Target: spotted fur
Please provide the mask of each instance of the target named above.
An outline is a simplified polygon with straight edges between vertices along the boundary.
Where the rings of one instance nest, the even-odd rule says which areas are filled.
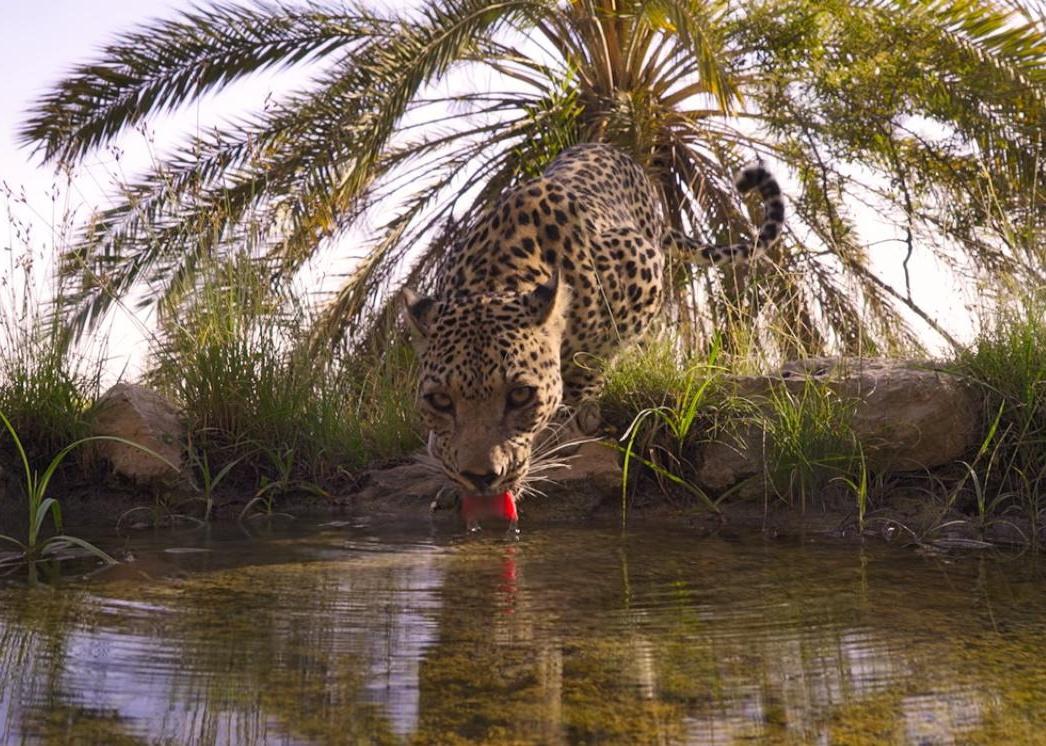
[[[779,238],[784,222],[784,204],[778,184],[761,165],[744,169],[735,183],[742,193],[758,190],[764,202],[764,221],[754,241],[721,246],[706,245],[665,226],[653,185],[641,167],[621,151],[603,144],[584,144],[563,151],[539,177],[506,192],[453,248],[438,279],[434,297],[422,297],[406,289],[403,297],[420,358],[419,405],[430,432],[429,453],[467,494],[485,494],[518,489],[529,469],[535,439],[564,403],[574,406],[599,392],[603,380],[596,361],[607,362],[648,327],[661,307],[665,253],[673,252],[698,265],[749,261]]]

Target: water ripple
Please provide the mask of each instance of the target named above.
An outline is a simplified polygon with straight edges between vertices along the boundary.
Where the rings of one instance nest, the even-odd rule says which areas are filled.
[[[340,743],[407,741],[683,743],[886,741],[918,744],[1034,738],[1046,708],[1046,663],[1041,655],[1046,607],[1043,580],[986,559],[944,566],[883,547],[855,557],[855,549],[697,539],[678,533],[555,529],[533,532],[518,542],[385,534],[350,524],[250,538],[204,536],[195,544],[181,536],[168,547],[203,547],[207,552],[173,552],[145,545],[133,547],[136,560],[78,590],[0,589],[0,742],[116,743],[127,739],[190,744]]]

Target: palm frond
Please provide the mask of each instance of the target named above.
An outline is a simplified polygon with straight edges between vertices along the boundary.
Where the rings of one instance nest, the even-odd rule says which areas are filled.
[[[472,0],[429,13],[424,23],[400,24],[398,34],[374,40],[322,78],[319,92],[295,97],[231,137],[222,135],[194,139],[166,168],[129,187],[124,202],[100,214],[64,263],[67,270],[86,276],[85,291],[68,299],[76,306],[70,322],[81,331],[146,275],[157,285],[184,274],[201,256],[217,250],[223,241],[238,241],[243,234],[282,229],[275,252],[287,259],[291,270],[324,239],[358,215],[364,194],[380,175],[375,167],[396,126],[420,87],[469,49],[472,35],[501,22],[506,14],[541,9],[533,2],[517,1],[498,6]],[[253,221],[243,223],[254,207]]]
[[[674,54],[682,58],[695,61],[700,74],[697,82],[692,82],[687,91],[690,95],[705,93],[713,97],[724,113],[730,113],[736,104],[741,103],[741,95],[724,60],[729,59],[724,53],[724,42],[714,33],[723,27],[723,18],[729,10],[728,4],[717,0],[692,0],[685,2],[658,0],[646,0],[642,9],[644,16],[652,21],[656,29],[676,35],[680,43],[674,48]]]
[[[908,256],[917,249],[956,269],[1040,282],[1045,259],[1042,128],[1046,120],[1046,18],[1019,0],[792,0],[738,5],[721,0],[428,0],[417,11],[378,13],[361,5],[225,5],[195,10],[117,38],[94,63],[79,67],[39,103],[22,132],[50,160],[75,161],[128,128],[258,70],[317,61],[320,68],[306,89],[282,98],[262,112],[189,140],[152,171],[128,182],[113,206],[97,213],[63,266],[82,281],[71,316],[82,330],[114,300],[146,284],[155,289],[144,300],[169,309],[190,301],[202,265],[236,252],[263,259],[273,286],[289,283],[309,259],[334,248],[349,231],[363,236],[364,255],[346,276],[313,330],[313,339],[377,340],[395,318],[389,295],[404,278],[424,286],[432,280],[453,237],[506,188],[535,174],[563,148],[580,141],[607,141],[624,148],[648,168],[672,224],[712,243],[744,239],[759,215],[735,193],[730,175],[742,162],[763,157],[799,185],[792,197],[791,230],[770,256],[774,268],[735,271],[670,266],[669,314],[699,337],[713,328],[741,341],[746,334],[783,353],[912,346],[912,324],[924,323],[950,338],[907,288],[892,288],[871,268],[875,255],[850,207],[871,207],[904,233]],[[941,132],[922,136],[927,121]],[[462,90],[442,89],[452,79]]]
[[[209,9],[199,8],[124,34],[103,48],[99,60],[78,66],[35,106],[19,134],[23,141],[34,144],[46,160],[75,161],[150,115],[171,110],[245,76],[275,66],[288,66],[337,52],[365,38],[372,39],[392,30],[385,21],[372,13],[326,10],[315,4],[298,7],[260,3],[254,6],[221,4]]]

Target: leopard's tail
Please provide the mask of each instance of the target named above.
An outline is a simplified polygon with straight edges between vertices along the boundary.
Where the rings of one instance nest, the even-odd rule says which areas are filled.
[[[674,251],[698,264],[712,265],[731,264],[747,261],[765,252],[782,234],[785,221],[785,207],[780,187],[777,181],[760,162],[746,167],[740,171],[735,180],[736,187],[743,195],[757,189],[763,201],[764,218],[755,240],[725,245],[711,245],[691,238],[674,229],[668,230],[662,238],[662,246],[665,251]]]

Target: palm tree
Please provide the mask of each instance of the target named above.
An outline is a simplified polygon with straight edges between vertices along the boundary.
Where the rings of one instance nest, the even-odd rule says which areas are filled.
[[[171,158],[131,182],[89,223],[62,268],[80,281],[69,318],[81,330],[142,281],[164,289],[153,301],[169,311],[188,299],[202,263],[248,248],[268,263],[277,285],[293,277],[308,259],[350,230],[371,226],[365,254],[330,300],[315,332],[322,338],[365,334],[389,315],[387,298],[401,282],[425,286],[456,231],[504,188],[537,172],[566,145],[591,139],[616,143],[645,164],[659,187],[670,222],[709,241],[729,241],[751,230],[750,214],[733,190],[730,175],[743,161],[762,157],[788,174],[794,216],[770,266],[744,275],[674,267],[672,317],[699,336],[712,330],[753,330],[786,352],[832,348],[847,351],[911,343],[913,313],[947,337],[906,288],[891,287],[873,272],[870,259],[887,244],[871,244],[859,225],[871,209],[893,228],[906,262],[919,246],[954,266],[1027,281],[1046,281],[1042,151],[1046,106],[1046,12],[1030,0],[592,0],[428,0],[413,12],[384,13],[358,5],[223,5],[192,11],[120,36],[92,63],[78,67],[37,103],[21,133],[50,163],[72,164],[153,115],[168,112],[261,69],[317,64],[312,83],[265,110],[188,140]]]

